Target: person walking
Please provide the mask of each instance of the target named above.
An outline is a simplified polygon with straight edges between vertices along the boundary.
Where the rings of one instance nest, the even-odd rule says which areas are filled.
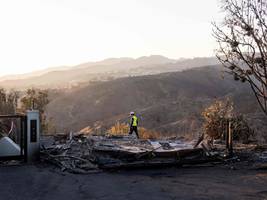
[[[138,139],[139,139],[138,130],[138,119],[136,115],[135,116],[135,112],[130,112],[130,118],[131,116],[130,121],[130,130],[129,135],[132,135],[133,132],[135,132]]]

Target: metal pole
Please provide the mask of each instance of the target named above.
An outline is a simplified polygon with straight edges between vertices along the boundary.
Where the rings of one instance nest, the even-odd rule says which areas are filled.
[[[229,148],[229,121],[227,118],[225,125],[224,123],[225,127],[224,125],[225,132],[225,136],[226,148],[227,152]]]
[[[25,138],[24,133],[24,129],[23,124],[24,122],[23,117],[21,117],[19,118],[20,122],[20,152],[21,150],[20,154],[23,158],[24,154],[25,148],[24,143],[24,136]]]
[[[27,162],[28,160],[28,146],[27,139],[28,141],[27,130],[27,116],[24,116],[23,119],[23,129],[24,145],[24,161]]]
[[[229,136],[228,141],[229,155],[231,158],[233,154],[233,138],[232,129],[231,124],[232,126],[231,121],[232,120],[229,120],[228,131],[229,135],[228,138]]]

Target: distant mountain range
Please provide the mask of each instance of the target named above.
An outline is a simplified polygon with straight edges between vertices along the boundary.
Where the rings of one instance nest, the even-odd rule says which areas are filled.
[[[69,69],[71,67],[64,66],[61,66],[57,67],[52,67],[41,70],[34,71],[29,73],[20,74],[8,75],[2,76],[0,77],[0,81],[13,80],[21,79],[25,79],[30,78],[36,76],[40,76],[49,72],[54,71],[61,71]]]
[[[191,69],[180,72],[171,72],[154,75],[149,75],[134,77],[127,77],[109,81],[96,83],[65,93],[60,94],[48,105],[47,109],[48,117],[53,119],[56,125],[58,131],[78,131],[86,127],[93,132],[100,129],[104,131],[117,122],[126,122],[130,111],[136,111],[141,120],[140,125],[148,129],[156,130],[164,134],[175,134],[179,136],[186,135],[197,135],[201,130],[202,120],[201,113],[205,107],[211,103],[217,98],[222,99],[226,97],[230,97],[234,100],[236,112],[243,113],[249,117],[253,125],[260,130],[267,130],[267,120],[262,116],[255,99],[249,88],[246,84],[240,83],[233,80],[228,74],[222,80],[222,68],[217,65]]]
[[[43,70],[21,75],[16,75],[0,77],[0,86],[9,89],[18,89],[22,90],[30,87],[49,88],[69,88],[74,87],[82,83],[86,83],[98,81],[106,81],[123,77],[149,75],[170,72],[180,71],[191,68],[218,64],[217,58],[212,57],[202,58],[184,59],[174,60],[163,56],[155,55],[150,56],[146,56],[135,59],[131,58],[112,58],[97,62],[90,62],[70,67],[67,66],[50,68]]]

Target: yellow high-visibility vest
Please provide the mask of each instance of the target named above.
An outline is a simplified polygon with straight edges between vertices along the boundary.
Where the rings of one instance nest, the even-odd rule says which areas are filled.
[[[133,116],[132,119],[132,126],[137,126],[138,124],[138,118],[135,116]]]

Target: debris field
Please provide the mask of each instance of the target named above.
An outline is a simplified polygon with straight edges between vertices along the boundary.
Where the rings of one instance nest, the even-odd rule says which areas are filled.
[[[54,142],[51,144],[42,145],[41,156],[41,160],[49,162],[59,167],[63,171],[67,171],[73,173],[90,173],[105,169],[131,168],[146,167],[169,166],[178,166],[184,164],[189,164],[205,162],[212,158],[206,154],[202,148],[194,148],[194,144],[187,142],[183,142],[179,140],[139,140],[126,136],[88,136],[78,135],[80,136],[75,136],[70,139],[64,139],[59,142]]]
[[[83,174],[88,173],[93,173],[105,170],[127,168],[163,167],[168,166],[196,165],[208,163],[213,164],[223,164],[233,168],[233,164],[244,161],[258,167],[266,167],[267,159],[266,155],[267,155],[266,147],[261,147],[253,145],[248,145],[236,144],[235,155],[229,158],[225,153],[224,144],[217,145],[211,149],[203,144],[195,146],[195,142],[188,142],[177,139],[163,140],[147,140],[135,139],[129,136],[90,136],[78,135],[70,138],[64,137],[60,137],[56,136],[50,143],[43,144],[41,150],[41,161],[51,163],[59,167],[62,171],[66,171],[72,173],[79,173]],[[244,162],[239,164],[243,166]]]

